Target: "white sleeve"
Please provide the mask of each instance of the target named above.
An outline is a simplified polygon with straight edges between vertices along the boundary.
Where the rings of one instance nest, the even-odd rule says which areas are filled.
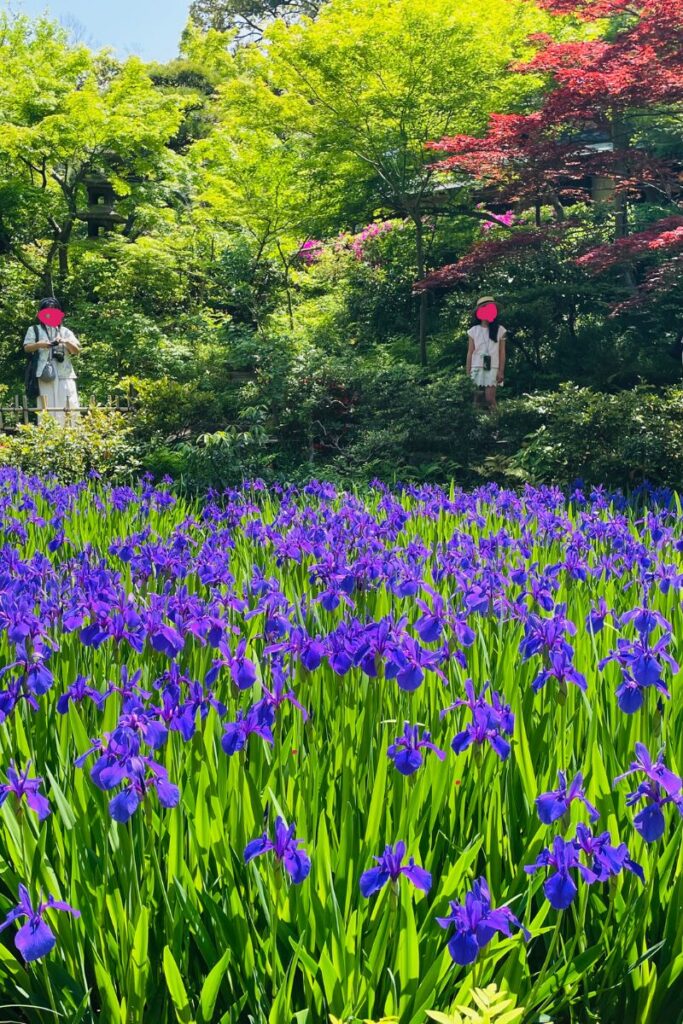
[[[24,346],[34,343],[37,339],[36,338],[36,333],[32,326],[28,328],[23,342]]]

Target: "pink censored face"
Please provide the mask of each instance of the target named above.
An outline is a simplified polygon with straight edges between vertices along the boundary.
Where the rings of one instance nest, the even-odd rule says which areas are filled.
[[[476,315],[479,320],[485,320],[490,323],[496,319],[498,313],[497,306],[491,302],[479,307],[476,311]]]
[[[60,310],[53,308],[46,308],[38,312],[37,317],[40,322],[46,326],[53,327],[59,327],[64,319],[64,313]]]

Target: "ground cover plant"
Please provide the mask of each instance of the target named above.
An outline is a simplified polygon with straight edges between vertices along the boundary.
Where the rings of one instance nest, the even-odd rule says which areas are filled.
[[[471,493],[425,485],[344,493],[316,481],[298,490],[253,484],[194,503],[175,496],[167,486],[108,487],[95,478],[71,486],[0,470],[0,744],[0,991],[13,1019],[29,1021],[282,1022],[394,1018],[405,1024],[470,1018],[460,1007],[483,1006],[482,1020],[680,1022],[683,975],[683,738],[679,672],[683,538],[680,501],[669,493],[634,498],[530,488],[519,494],[490,485]]]

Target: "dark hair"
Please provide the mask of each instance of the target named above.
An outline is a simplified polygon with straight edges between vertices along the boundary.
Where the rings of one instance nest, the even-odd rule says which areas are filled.
[[[498,315],[494,320],[489,323],[488,327],[490,339],[496,343],[498,340],[498,333],[501,325]],[[471,327],[477,326],[481,326],[481,322],[477,316],[476,317],[476,310],[472,317]]]
[[[39,310],[45,310],[43,309],[53,308],[59,310],[63,312],[63,309],[59,301],[54,297],[48,297],[41,300],[39,304]]]

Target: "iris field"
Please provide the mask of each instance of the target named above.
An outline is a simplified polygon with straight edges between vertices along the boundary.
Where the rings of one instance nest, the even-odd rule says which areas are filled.
[[[677,1024],[683,1020],[683,719],[678,659],[683,631],[683,521],[677,496],[647,493],[635,498],[529,489],[519,495],[490,485],[473,493],[422,486],[341,493],[321,482],[296,491],[252,485],[193,504],[164,487],[108,487],[95,479],[70,487],[0,472],[0,743],[0,1021],[287,1023],[395,1019],[418,1024],[472,1004],[472,989],[494,984],[511,995],[500,1021]]]

